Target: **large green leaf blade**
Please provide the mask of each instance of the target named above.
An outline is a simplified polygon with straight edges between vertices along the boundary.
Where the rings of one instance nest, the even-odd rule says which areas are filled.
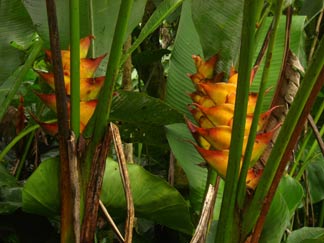
[[[110,117],[112,121],[118,122],[123,141],[128,142],[140,142],[152,145],[165,146],[167,143],[163,126],[165,125],[183,121],[182,115],[176,110],[169,105],[159,99],[151,97],[144,93],[134,92],[118,91],[114,97],[113,100]]]
[[[121,0],[94,1],[80,0],[80,26],[83,26],[80,30],[80,36],[86,36],[92,33],[96,38],[94,52],[94,56],[98,56],[104,53],[109,52],[120,6]],[[46,10],[46,1],[30,0],[32,1],[25,1],[24,4],[31,17],[33,22],[36,27],[38,32],[43,39],[47,48],[49,48],[49,43],[48,28]],[[70,43],[69,36],[69,1],[61,0],[57,0],[56,3],[57,14],[61,45],[62,49],[66,49]],[[128,28],[127,37],[139,22],[140,22],[144,12],[145,6],[147,0],[135,0],[133,6]],[[93,34],[91,31],[91,22],[93,22]],[[93,11],[91,16],[90,9]],[[89,6],[91,2],[93,5]]]
[[[324,241],[324,228],[316,227],[304,227],[294,231],[289,235],[286,243],[319,243]]]
[[[129,174],[131,181],[132,194],[134,200],[136,216],[146,218],[180,231],[191,234],[193,230],[189,212],[189,206],[177,190],[168,185],[166,181],[158,177],[151,174],[138,165],[128,165]],[[59,185],[59,162],[58,158],[53,158],[42,162],[33,174],[28,179],[23,189],[23,210],[27,212],[43,215],[50,217],[59,215],[60,202]],[[120,216],[125,215],[126,211],[124,194],[121,182],[117,163],[108,158],[104,179],[101,197],[103,202],[109,207],[110,212],[114,215]]]
[[[16,178],[9,174],[7,170],[0,164],[0,214],[8,214],[13,212],[17,209],[20,208],[22,204],[21,201],[22,188],[21,187],[18,183]]]
[[[181,112],[187,115],[187,117],[192,117],[186,106],[192,102],[187,94],[195,90],[191,80],[187,77],[186,73],[195,73],[195,68],[194,63],[191,57],[194,54],[198,55],[202,55],[202,51],[198,35],[195,29],[192,19],[191,14],[191,10],[190,1],[185,1],[182,7],[181,16],[174,47],[171,58],[170,63],[167,86],[166,95],[166,102],[177,109]]]
[[[231,0],[233,1],[223,0],[218,1],[210,0],[192,0],[192,10],[193,20],[200,38],[201,43],[205,57],[209,57],[218,53],[220,54],[223,64],[220,68],[222,70],[228,70],[233,63],[233,60],[237,60],[240,46],[240,42],[243,7],[243,1],[239,0]]]
[[[10,76],[18,66],[22,64],[22,60],[24,56],[24,53],[15,48],[10,44],[14,42],[17,45],[21,46],[23,50],[28,47],[35,31],[32,22],[21,1],[17,0],[2,0],[0,6],[0,34],[0,57],[1,55],[0,64],[0,85]]]
[[[136,216],[152,220],[161,224],[188,234],[191,234],[193,230],[193,226],[190,217],[188,204],[182,197],[177,190],[168,185],[165,181],[158,177],[151,174],[138,165],[130,164],[128,167],[131,184],[131,188],[134,201],[135,211]],[[117,163],[108,158],[101,197],[103,202],[108,208],[122,210],[126,212],[125,196],[123,191]]]
[[[290,224],[290,220],[294,213],[297,208],[301,203],[304,193],[303,189],[299,182],[293,178],[289,176],[284,176],[280,182],[278,189],[274,198],[271,204],[270,210],[267,216],[263,231],[259,242],[270,243],[275,243],[280,242],[281,239],[285,230]]]
[[[183,169],[188,179],[189,184],[190,188],[190,199],[193,209],[198,213],[201,209],[201,205],[203,200],[206,183],[207,175],[207,169],[199,166],[200,163],[204,162],[204,160],[195,149],[192,144],[187,141],[193,141],[192,135],[190,133],[186,125],[182,123],[179,123],[166,126],[166,132],[168,141],[176,159]]]
[[[59,177],[59,162],[58,158],[52,158],[42,162],[40,165],[28,179],[25,184],[23,190],[22,196],[23,206],[23,210],[30,213],[33,213],[51,217],[59,215],[60,209]]]

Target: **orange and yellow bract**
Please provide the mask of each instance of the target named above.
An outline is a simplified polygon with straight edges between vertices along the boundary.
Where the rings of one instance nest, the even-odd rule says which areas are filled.
[[[225,179],[227,169],[229,152],[232,133],[232,129],[235,105],[236,93],[238,74],[232,67],[227,81],[223,80],[225,76],[223,72],[214,74],[215,66],[218,59],[217,55],[204,62],[200,56],[193,55],[193,59],[195,63],[197,73],[188,75],[197,89],[189,95],[194,103],[189,106],[190,111],[198,125],[196,125],[187,119],[187,125],[198,144],[193,144],[196,149],[209,165],[216,170],[221,177]],[[262,154],[270,142],[275,131],[279,125],[274,129],[266,133],[262,131],[266,122],[273,109],[261,114],[258,124],[258,132],[254,144],[250,163],[251,167],[248,172],[246,180],[247,187],[254,190],[262,173],[262,169],[256,169],[252,167]],[[258,96],[256,93],[250,93],[249,95],[242,156],[240,163],[242,163],[247,143],[249,132],[251,125]],[[248,82],[252,81],[255,73],[252,72],[251,78]]]
[[[101,62],[106,55],[102,55],[96,58],[86,58],[89,49],[92,36],[88,36],[80,40],[80,132],[84,132],[83,131],[94,112],[97,102],[97,97],[101,88],[103,85],[105,78],[104,76],[98,77],[94,77],[95,73]],[[70,89],[70,50],[62,50],[61,52],[66,94],[69,96],[71,92]],[[56,113],[56,99],[54,93],[46,94],[36,93],[39,98],[52,110]],[[38,73],[43,80],[54,90],[55,89],[54,80],[54,74],[50,72],[37,71]],[[57,123],[46,123],[36,120],[46,132],[54,136],[58,131]],[[52,55],[48,49],[45,53],[50,64]],[[70,115],[70,104],[68,100],[67,108]]]

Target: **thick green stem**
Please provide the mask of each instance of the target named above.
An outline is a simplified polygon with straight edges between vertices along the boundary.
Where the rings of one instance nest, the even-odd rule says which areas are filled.
[[[304,80],[308,82],[302,82],[302,83],[293,103],[292,104],[285,121],[281,129],[271,153],[266,166],[255,193],[254,198],[244,214],[242,228],[243,235],[247,236],[252,230],[263,207],[263,203],[265,200],[282,160],[283,156],[287,156],[289,158],[291,151],[296,141],[292,141],[291,137],[295,138],[298,135],[302,128],[302,123],[306,118],[313,102],[324,81],[324,72],[323,68],[324,64],[324,42],[322,38],[317,51],[305,74]],[[299,125],[299,130],[295,131],[297,124]],[[283,169],[286,164],[283,164]]]
[[[90,137],[92,134],[92,139],[87,151],[84,167],[82,172],[85,177],[89,177],[90,164],[96,147],[100,142],[103,136],[110,117],[110,113],[114,88],[120,66],[120,61],[122,54],[123,47],[123,43],[126,34],[128,21],[130,14],[131,8],[134,0],[123,0],[120,7],[118,18],[113,39],[112,43],[111,54],[110,52],[104,85],[99,95],[98,102],[93,118],[90,122],[89,127],[85,132],[85,137]]]
[[[236,99],[233,128],[230,149],[229,159],[222,204],[215,242],[231,243],[240,241],[239,231],[238,216],[235,210],[236,195],[237,191],[243,142],[246,116],[250,83],[250,75],[252,67],[252,63],[255,46],[255,28],[258,16],[261,1],[246,0],[244,3],[242,33],[241,51],[240,52],[239,71]]]
[[[70,116],[71,122],[71,128],[77,138],[80,132],[80,19],[79,4],[79,0],[70,0],[70,52],[71,50],[70,59],[70,65],[71,69],[70,72],[71,88],[70,86],[71,94],[71,100],[70,98],[71,106]]]
[[[266,91],[268,79],[273,52],[277,30],[279,23],[281,12],[283,0],[277,1],[277,5],[276,11],[274,15],[271,30],[271,34],[267,52],[266,58],[259,89],[257,102],[254,111],[254,113],[247,144],[246,148],[242,167],[239,181],[238,198],[238,204],[241,209],[243,209],[245,199],[246,191],[246,185],[245,183],[248,170],[250,166],[250,161],[252,156],[253,148],[257,132],[258,123],[262,109],[265,91]]]

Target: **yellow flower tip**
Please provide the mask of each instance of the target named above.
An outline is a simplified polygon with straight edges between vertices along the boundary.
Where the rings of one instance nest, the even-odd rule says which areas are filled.
[[[233,75],[229,77],[228,83],[237,84],[238,77],[238,73],[234,73]]]
[[[197,71],[197,73],[200,73],[204,78],[208,79],[212,79],[214,72],[214,68],[218,59],[218,55],[215,55],[206,61],[203,61],[201,57],[198,55],[192,55],[193,60],[194,60]]]
[[[91,42],[91,40],[95,38],[94,36],[90,35],[85,37],[80,40],[80,59],[82,58],[86,58]]]
[[[199,83],[198,86],[205,91],[205,92],[214,102],[217,105],[223,104],[227,102],[228,96],[229,96],[236,93],[236,86],[235,84],[220,82],[216,83]]]
[[[263,172],[263,169],[259,169],[251,168],[248,171],[248,173],[246,179],[246,184],[248,189],[255,190],[258,184]]]
[[[199,153],[205,160],[210,166],[212,166],[221,177],[224,178],[226,177],[226,173],[228,164],[228,159],[229,151],[227,150],[208,150],[204,149],[193,143],[192,142],[193,145]]]
[[[42,102],[52,110],[55,112],[56,112],[56,98],[55,94],[46,94],[34,92],[42,101]]]
[[[81,110],[80,118],[80,122],[86,126],[87,124],[94,112],[97,104],[99,102],[96,100],[91,100],[89,101],[81,101],[80,104],[80,112]]]
[[[223,104],[211,107],[205,107],[198,104],[192,104],[195,105],[215,126],[220,125],[230,125],[234,115],[234,105],[232,104]]]

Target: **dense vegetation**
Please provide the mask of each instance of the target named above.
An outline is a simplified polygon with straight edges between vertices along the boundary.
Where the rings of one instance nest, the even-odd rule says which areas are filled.
[[[0,6],[0,105],[0,242],[162,242],[324,242],[324,149],[323,140],[324,80],[323,0],[270,1],[236,0],[231,1],[193,0],[125,0],[113,1],[59,0],[36,1],[2,0]]]

